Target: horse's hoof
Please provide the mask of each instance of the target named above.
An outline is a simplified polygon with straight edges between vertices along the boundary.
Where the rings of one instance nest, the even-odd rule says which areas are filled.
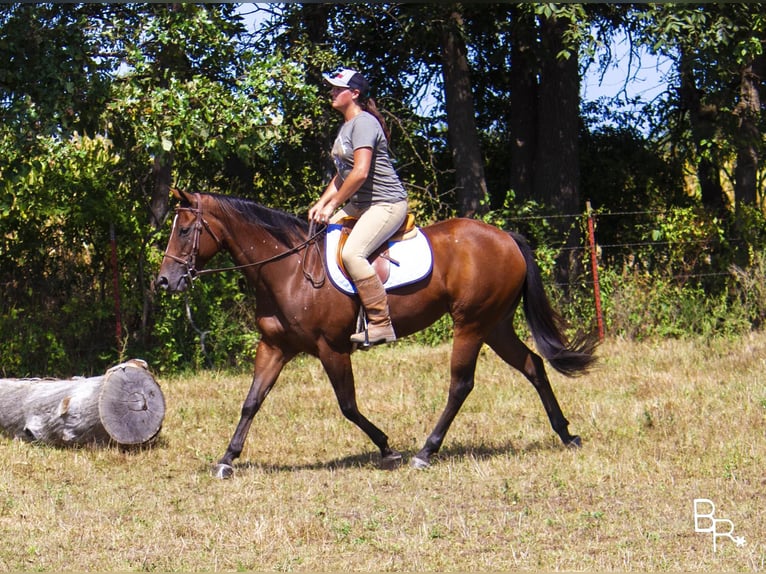
[[[415,456],[411,459],[410,464],[411,468],[422,470],[429,468],[430,464],[427,460]]]
[[[394,451],[381,458],[380,463],[380,469],[385,470],[394,470],[400,467],[402,463],[402,455],[398,452]]]
[[[566,444],[567,448],[578,449],[582,447],[582,441],[580,437],[576,435],[575,435],[571,437],[571,438]]]
[[[228,479],[233,476],[234,470],[232,466],[227,464],[219,463],[213,467],[212,472],[213,476],[220,479]]]

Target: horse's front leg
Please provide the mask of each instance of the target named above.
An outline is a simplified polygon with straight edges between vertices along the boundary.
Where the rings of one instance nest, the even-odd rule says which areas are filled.
[[[349,353],[341,353],[326,349],[320,352],[320,360],[328,375],[343,415],[365,432],[372,441],[380,450],[381,455],[380,468],[388,470],[396,468],[401,464],[402,455],[389,447],[387,435],[360,413],[357,405],[355,393],[355,386],[351,361]]]
[[[240,456],[250,427],[253,419],[278,377],[283,367],[293,357],[295,353],[286,353],[283,349],[260,340],[256,352],[253,380],[242,407],[240,420],[224,455],[213,468],[213,474],[219,478],[230,478],[233,473],[233,461]]]

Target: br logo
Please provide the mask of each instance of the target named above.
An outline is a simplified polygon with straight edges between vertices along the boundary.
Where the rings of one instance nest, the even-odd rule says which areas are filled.
[[[720,518],[715,518],[715,505],[710,499],[694,499],[694,510],[695,532],[704,533],[712,533],[713,541],[713,551],[717,552],[717,543],[719,538],[728,538],[734,542],[738,548],[745,546],[745,538],[741,536],[733,537],[734,525],[731,520]]]

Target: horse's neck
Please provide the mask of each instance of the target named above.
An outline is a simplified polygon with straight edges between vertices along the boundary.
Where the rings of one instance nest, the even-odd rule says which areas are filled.
[[[295,266],[293,258],[295,252],[300,256],[301,250],[290,244],[286,244],[256,222],[243,221],[238,223],[235,230],[231,224],[227,228],[225,244],[235,264],[242,267],[249,281],[254,284],[262,283],[267,284],[287,281],[291,275],[299,272],[300,268]],[[297,244],[301,242],[301,238],[295,238],[292,243]]]
[[[230,254],[238,265],[243,265],[255,263],[260,260],[266,259],[269,252],[274,254],[288,249],[283,244],[260,226],[246,222],[238,225],[234,230],[230,224],[227,230],[227,239],[226,243]]]

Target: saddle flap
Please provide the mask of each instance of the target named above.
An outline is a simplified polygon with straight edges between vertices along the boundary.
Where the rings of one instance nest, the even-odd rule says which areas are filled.
[[[395,233],[380,247],[371,254],[369,258],[371,264],[383,284],[390,278],[390,262],[398,263],[388,255],[390,243],[407,240],[415,237],[417,232],[415,224],[415,218],[412,213],[408,213],[403,223]],[[337,264],[344,276],[349,277],[342,260],[342,251],[350,233],[358,219],[351,216],[346,216],[337,222],[341,227],[341,233],[338,244],[336,255]]]
[[[417,226],[413,231],[414,237],[406,241],[388,242],[383,246],[381,254],[375,260],[381,265],[386,265],[388,270],[388,277],[383,283],[387,290],[415,283],[425,278],[430,274],[433,261],[430,245],[426,236]],[[356,288],[346,275],[341,270],[339,263],[339,245],[342,234],[342,227],[337,222],[329,225],[326,237],[325,256],[326,267],[329,279],[334,286],[346,294],[352,295],[356,293]]]

